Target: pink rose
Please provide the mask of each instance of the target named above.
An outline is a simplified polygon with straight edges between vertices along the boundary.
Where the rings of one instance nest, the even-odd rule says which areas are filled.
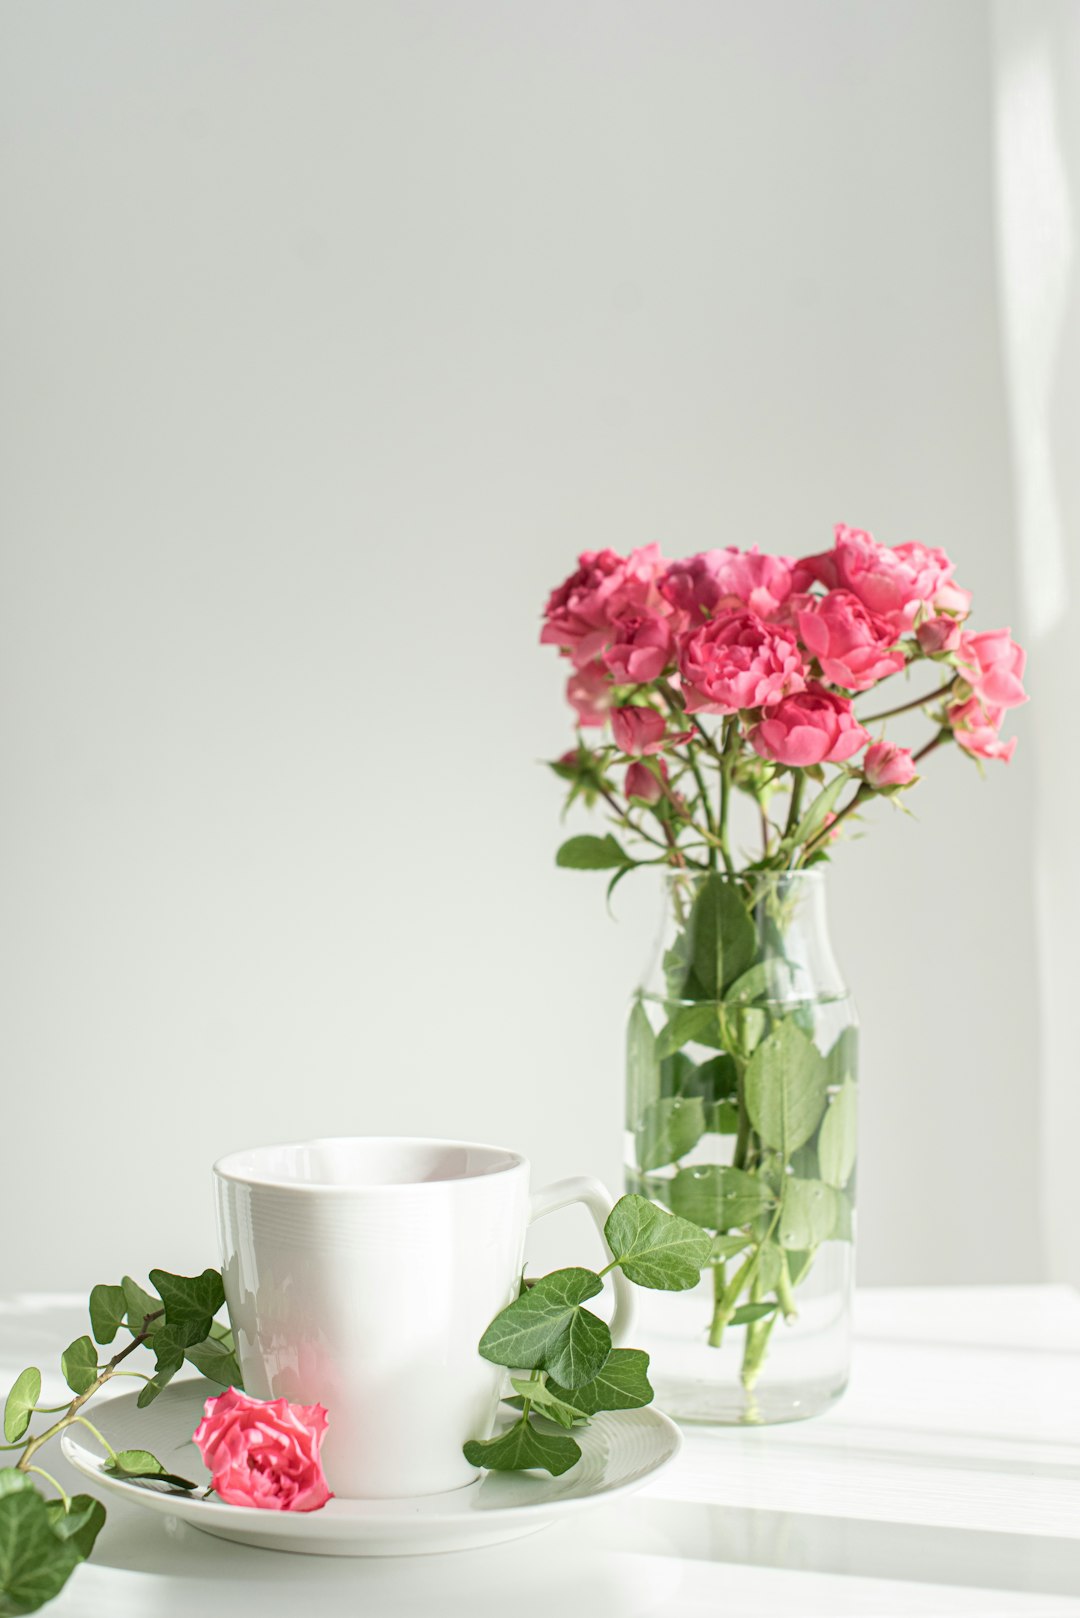
[[[945,608],[951,602],[953,610],[966,611],[971,597],[951,583],[953,564],[943,551],[912,542],[890,547],[879,544],[870,534],[839,524],[836,529],[835,556],[838,583],[853,593],[872,611],[889,620],[895,630],[910,629],[921,603]]]
[[[667,601],[694,622],[706,616],[744,605],[760,617],[767,618],[778,612],[790,596],[792,588],[792,562],[790,558],[761,554],[754,545],[745,553],[734,547],[706,552],[671,564],[660,581],[660,591]]]
[[[851,757],[869,739],[866,730],[855,718],[850,701],[812,683],[807,689],[784,698],[771,708],[749,734],[750,744],[759,755],[782,764],[801,767],[828,762],[841,762]]]
[[[655,609],[663,605],[656,584],[664,565],[657,544],[635,550],[626,559],[608,549],[580,554],[578,569],[551,593],[544,612],[545,621],[540,638],[542,644],[554,644],[568,654],[579,667],[594,659],[612,640],[612,624],[619,614],[630,610]]]
[[[906,748],[880,740],[869,747],[863,762],[864,775],[870,786],[879,791],[909,785],[916,777],[916,769],[912,753]]]
[[[973,635],[961,634],[957,664],[962,678],[985,706],[1007,709],[1021,705],[1029,699],[1021,683],[1027,655],[1012,639],[1008,628]]]
[[[327,1412],[322,1405],[306,1406],[288,1403],[285,1399],[259,1401],[232,1387],[205,1402],[205,1416],[192,1437],[212,1475],[213,1488],[226,1503],[270,1510],[310,1511],[321,1508],[332,1496],[324,1476],[319,1453],[327,1426]]]
[[[959,647],[961,635],[961,623],[955,618],[946,615],[927,618],[916,628],[916,638],[921,650],[929,656],[955,650]]]
[[[1015,750],[1016,737],[1004,743],[998,734],[1006,710],[1002,707],[982,704],[976,696],[947,710],[956,743],[972,755],[982,759],[1009,762]]]
[[[664,796],[664,786],[651,767],[640,762],[636,762],[627,767],[624,789],[627,799],[635,799],[652,807]],[[668,772],[663,760],[659,758],[656,763],[666,784]]]
[[[584,728],[603,726],[613,699],[612,683],[604,666],[600,661],[592,661],[577,669],[568,679],[566,689],[567,699],[575,711],[578,725]]]
[[[680,637],[679,665],[687,711],[727,714],[772,703],[791,692],[801,690],[805,682],[803,661],[794,633],[784,626],[767,624],[751,611],[729,611]]]
[[[603,654],[603,661],[617,681],[626,684],[646,683],[658,678],[672,658],[674,642],[669,622],[657,612],[624,612],[618,617],[613,630],[614,638]]]
[[[612,709],[610,716],[616,745],[626,754],[651,755],[670,745],[679,745],[691,739],[692,732],[666,734],[666,718],[651,708],[640,706],[624,706]]]
[[[903,651],[896,648],[896,634],[888,622],[865,607],[857,597],[847,590],[836,589],[819,598],[810,596],[802,597],[794,613],[804,647],[817,658],[826,679],[849,690],[864,691],[880,680],[904,668],[906,660]]]

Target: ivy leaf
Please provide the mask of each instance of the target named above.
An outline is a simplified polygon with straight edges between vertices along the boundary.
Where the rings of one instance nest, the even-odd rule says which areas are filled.
[[[673,1212],[695,1224],[720,1232],[745,1226],[775,1205],[776,1196],[765,1181],[742,1170],[715,1165],[680,1170],[670,1182],[670,1204]]]
[[[242,1374],[233,1349],[230,1335],[228,1341],[210,1336],[201,1342],[186,1348],[186,1358],[204,1376],[226,1387],[243,1388]]]
[[[0,1467],[0,1498],[11,1493],[34,1488],[33,1480],[27,1473],[11,1466]]]
[[[709,999],[722,1000],[726,987],[742,976],[753,963],[757,950],[757,930],[736,886],[713,872],[701,883],[687,923],[691,958],[696,976]]]
[[[636,1129],[647,1108],[660,1096],[660,1070],[653,1030],[640,999],[633,1004],[627,1026],[626,1051],[627,1085],[627,1108],[626,1127],[631,1130]]]
[[[165,1321],[159,1316],[163,1306],[160,1299],[149,1294],[131,1278],[125,1275],[122,1279],[121,1286],[125,1302],[128,1329],[135,1335],[139,1335],[145,1329],[148,1334],[152,1334],[162,1327]],[[144,1325],[147,1315],[158,1314],[158,1318]]]
[[[743,1251],[749,1244],[751,1238],[743,1233],[735,1235],[717,1235],[712,1238],[712,1244],[710,1256],[711,1261],[725,1260]]]
[[[813,1249],[831,1237],[837,1221],[837,1191],[822,1181],[789,1178],[785,1186],[779,1229],[779,1240],[782,1247],[798,1250]]]
[[[825,1061],[810,1038],[788,1017],[777,1023],[755,1050],[746,1071],[745,1098],[751,1122],[764,1143],[780,1153],[785,1160],[814,1134],[826,1106],[828,1077]]]
[[[650,1403],[654,1394],[647,1377],[649,1357],[645,1351],[636,1349],[613,1349],[601,1372],[590,1382],[570,1392],[549,1381],[548,1390],[560,1398],[571,1398],[575,1406],[591,1416],[601,1411],[639,1408]]]
[[[152,1402],[182,1366],[188,1349],[205,1338],[209,1324],[196,1321],[174,1325],[163,1325],[146,1346],[153,1348],[156,1364],[154,1377],[142,1387],[138,1395],[137,1408],[144,1408]]]
[[[818,1142],[818,1157],[821,1178],[830,1185],[840,1190],[846,1185],[854,1168],[857,1148],[857,1090],[854,1084],[847,1082],[831,1099],[822,1122]]]
[[[150,1271],[150,1281],[157,1289],[165,1309],[165,1323],[169,1325],[207,1321],[202,1336],[208,1335],[210,1319],[223,1307],[225,1300],[221,1271],[207,1268],[198,1277],[184,1277],[157,1269]]]
[[[168,1471],[151,1452],[139,1449],[127,1449],[119,1452],[106,1462],[103,1469],[111,1474],[132,1480],[156,1482],[187,1491],[196,1489],[198,1484]]]
[[[635,1134],[637,1162],[642,1172],[648,1172],[677,1160],[693,1148],[705,1130],[705,1116],[702,1100],[698,1097],[684,1098],[677,1096],[658,1100],[645,1110]]]
[[[613,869],[635,863],[625,852],[614,837],[609,834],[603,837],[584,835],[572,837],[561,845],[556,854],[556,865],[563,868],[585,870]]]
[[[567,1268],[544,1276],[497,1315],[480,1339],[479,1351],[483,1358],[511,1368],[544,1369],[566,1387],[572,1388],[591,1380],[599,1372],[611,1351],[610,1331],[604,1322],[581,1307],[583,1301],[601,1292],[603,1284],[595,1273],[582,1268]]]
[[[0,1612],[6,1616],[32,1613],[56,1597],[82,1558],[74,1540],[59,1537],[54,1531],[44,1497],[33,1487],[21,1487],[0,1495]]]
[[[124,1321],[127,1306],[122,1286],[99,1284],[93,1287],[89,1299],[89,1311],[92,1333],[97,1343],[104,1345],[112,1342]]]
[[[35,1367],[28,1367],[18,1376],[6,1400],[3,1419],[4,1439],[9,1443],[16,1443],[26,1431],[41,1393],[41,1372]]]
[[[528,1418],[523,1418],[509,1429],[487,1441],[470,1440],[462,1450],[469,1464],[494,1470],[510,1471],[540,1468],[557,1477],[577,1463],[581,1456],[580,1446],[569,1436],[541,1432]]]
[[[82,1560],[89,1559],[98,1535],[106,1519],[106,1512],[102,1503],[94,1497],[84,1494],[71,1496],[68,1508],[64,1509],[63,1501],[46,1501],[53,1533],[61,1540],[66,1540],[74,1546]]]
[[[716,1005],[705,1002],[699,1002],[678,1008],[656,1037],[656,1055],[662,1059],[669,1057],[688,1043],[695,1043],[722,1050],[725,1043]]]
[[[68,1386],[77,1396],[86,1393],[98,1378],[98,1358],[96,1346],[88,1335],[84,1335],[74,1341],[64,1352],[61,1358],[61,1368]]]
[[[520,1409],[527,1398],[538,1413],[566,1428],[586,1424],[588,1420],[588,1413],[578,1408],[571,1402],[572,1394],[565,1399],[556,1394],[549,1383],[511,1378],[511,1384],[519,1397],[505,1401]]]
[[[615,1259],[628,1279],[637,1285],[657,1290],[685,1290],[699,1283],[701,1268],[709,1261],[712,1238],[698,1225],[667,1211],[638,1195],[625,1195],[614,1207],[605,1224],[605,1237]]]

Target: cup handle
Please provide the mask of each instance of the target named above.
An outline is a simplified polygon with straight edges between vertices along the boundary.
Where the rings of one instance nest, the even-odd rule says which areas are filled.
[[[613,1200],[602,1182],[592,1176],[576,1176],[561,1180],[535,1193],[530,1200],[529,1222],[575,1203],[583,1203],[594,1221],[609,1259],[613,1256],[604,1235],[604,1227],[614,1205]],[[610,1326],[613,1343],[617,1346],[624,1342],[632,1329],[635,1311],[633,1288],[617,1267],[610,1272],[614,1294],[614,1308]]]

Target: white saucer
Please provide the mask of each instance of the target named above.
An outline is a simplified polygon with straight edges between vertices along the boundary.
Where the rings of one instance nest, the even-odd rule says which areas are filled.
[[[534,1533],[566,1515],[640,1488],[678,1453],[682,1436],[670,1418],[648,1406],[637,1410],[600,1414],[574,1435],[584,1452],[578,1464],[556,1479],[542,1473],[484,1473],[475,1484],[449,1493],[406,1500],[331,1500],[323,1509],[308,1513],[272,1512],[169,1493],[109,1474],[100,1455],[70,1426],[62,1436],[64,1458],[102,1489],[150,1510],[168,1514],[212,1535],[250,1546],[320,1555],[379,1556],[444,1552],[499,1543]],[[222,1390],[201,1378],[173,1382],[145,1410],[136,1409],[136,1392],[101,1402],[94,1421],[115,1449],[149,1449],[170,1472],[204,1485],[210,1478],[190,1437],[202,1416],[204,1400]]]

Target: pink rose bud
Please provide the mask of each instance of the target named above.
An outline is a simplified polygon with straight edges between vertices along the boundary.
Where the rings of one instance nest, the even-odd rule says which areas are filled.
[[[990,761],[1010,762],[1015,749],[1016,737],[1004,742],[1000,739],[999,730],[1004,717],[1005,708],[982,704],[976,696],[948,710],[948,718],[953,730],[954,739],[958,745],[973,756]]]
[[[806,690],[789,696],[766,710],[762,720],[749,732],[751,747],[761,756],[786,765],[801,767],[829,762],[841,762],[851,757],[869,739],[866,730],[855,718],[850,701],[813,683]]]
[[[637,800],[651,806],[655,805],[664,794],[663,785],[651,767],[643,763],[635,762],[628,767],[625,782],[625,794],[628,799]],[[667,769],[662,759],[656,761],[665,782],[667,778]]]
[[[864,774],[866,780],[877,792],[909,785],[917,776],[912,753],[908,749],[880,740],[869,747],[864,759]]]
[[[985,707],[1008,709],[1021,705],[1029,699],[1021,681],[1027,659],[1024,650],[1013,642],[1008,628],[973,635],[961,634],[957,663],[961,676]]]
[[[944,652],[956,650],[960,644],[961,634],[961,625],[957,619],[947,616],[926,618],[916,631],[916,639],[922,651],[929,656]]]
[[[261,1402],[232,1387],[206,1401],[204,1418],[192,1437],[212,1475],[213,1488],[226,1503],[270,1510],[312,1511],[320,1508],[332,1497],[322,1470],[320,1451],[329,1418],[323,1405],[303,1406],[282,1399]]]
[[[612,709],[610,717],[615,741],[619,748],[626,754],[646,755],[653,754],[670,745],[681,745],[691,738],[692,732],[666,734],[666,719],[654,710],[643,706],[624,706]]]
[[[603,727],[612,701],[612,684],[605,668],[599,661],[593,661],[575,670],[568,680],[566,690],[567,699],[575,712],[578,725],[583,728]]]

